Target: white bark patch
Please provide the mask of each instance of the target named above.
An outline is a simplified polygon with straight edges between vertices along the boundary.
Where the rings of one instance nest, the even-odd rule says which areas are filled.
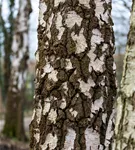
[[[96,55],[95,55],[93,50],[91,49],[88,54],[87,54],[90,59],[91,62],[89,64],[89,70],[91,73],[92,69],[92,67],[95,71],[99,72],[103,72],[104,70],[104,55],[99,58],[100,59],[96,58]]]
[[[47,8],[46,4],[44,3],[46,2],[40,2],[39,5],[39,24],[44,27],[46,26],[46,22],[44,20],[44,13],[46,12]]]
[[[107,9],[105,13],[103,13],[102,18],[106,23],[108,23],[109,15],[109,11]]]
[[[93,28],[92,33],[93,34],[91,38],[92,47],[94,47],[95,49],[97,43],[98,44],[99,44],[104,41],[102,37],[102,35],[100,31],[101,30],[95,29],[94,30]]]
[[[49,133],[46,138],[45,143],[42,145],[40,145],[41,149],[42,150],[46,150],[47,148],[48,146],[49,148],[49,150],[54,150],[56,148],[58,139],[56,133],[54,136],[50,133]]]
[[[101,15],[103,21],[104,20],[107,24],[108,22],[109,14],[108,9],[104,14],[104,6],[103,8],[104,1],[98,0],[96,2],[95,16],[96,15],[99,20],[101,20],[100,17]],[[100,24],[104,23],[100,21]]]
[[[39,62],[39,53],[38,50],[35,54],[36,61]]]
[[[49,80],[53,80],[55,82],[59,81],[58,80],[57,76],[58,72],[57,70],[53,70],[52,72],[48,74],[48,76]]]
[[[64,93],[67,95],[68,90],[67,83],[68,82],[65,82],[62,84]]]
[[[18,51],[19,43],[17,42],[18,38],[17,40],[18,37],[15,35],[14,34],[13,39],[12,49],[14,53]]]
[[[117,70],[116,69],[116,64],[117,63],[113,62],[113,71]]]
[[[44,78],[45,77],[45,73],[42,73],[41,76],[41,78]]]
[[[52,109],[51,110],[49,113],[48,118],[54,125],[56,122],[57,114],[56,110]]]
[[[94,50],[91,49],[88,53],[89,54],[87,54],[90,59],[91,62],[90,64],[89,62],[89,67],[89,72],[91,72],[93,67],[92,64],[91,64],[93,61],[94,63],[95,57],[96,59],[96,54],[94,54]]]
[[[104,70],[104,64],[103,57],[105,56],[101,56],[99,60],[97,57],[97,59],[89,64],[89,68],[93,67],[94,70],[98,72],[99,70],[99,72],[103,72]]]
[[[74,144],[76,136],[76,132],[72,129],[68,129],[68,130],[65,141],[64,145],[64,149],[62,150],[73,150],[74,148]]]
[[[54,6],[56,7],[61,3],[65,3],[65,0],[54,0]]]
[[[96,6],[95,13],[99,20],[100,20],[100,15],[102,15],[104,11],[104,7],[103,6],[104,2],[100,0],[97,0],[96,2]]]
[[[73,68],[72,64],[70,60],[70,59],[66,59],[66,68],[65,66],[66,70],[74,69]]]
[[[82,18],[74,11],[69,11],[67,15],[67,18],[65,22],[68,28],[72,28],[76,23],[78,26],[81,26]]]
[[[91,87],[94,87],[95,86],[95,82],[90,78],[89,78],[87,83],[86,83],[82,80],[79,79],[81,92],[83,93],[90,98],[91,98],[91,95],[89,91],[90,91]]]
[[[74,115],[74,119],[77,115],[78,113],[75,109],[74,111],[72,107],[70,110],[69,110],[72,115],[73,117]]]
[[[104,113],[102,115],[102,119],[103,123],[106,123],[107,115],[108,114]]]
[[[105,78],[107,77],[104,76],[102,81],[99,83],[103,86],[105,86]]]
[[[35,133],[34,135],[34,139],[35,137],[37,144],[39,141],[40,137],[40,133]]]
[[[18,85],[17,85],[19,90],[21,90],[24,84],[24,80],[23,75],[21,72],[18,77]]]
[[[51,105],[50,103],[50,99],[48,98],[46,98],[44,102],[43,115],[47,115],[45,114],[48,113],[50,109],[50,105]]]
[[[106,3],[110,3],[112,1],[110,0],[106,0]]]
[[[79,0],[79,3],[83,5],[88,8],[90,8],[90,3],[89,5],[90,0]]]
[[[18,92],[16,88],[12,88],[12,90],[14,93]]]
[[[41,114],[42,110],[41,101],[39,101],[36,109],[36,113],[35,114],[37,123],[39,124],[41,120]]]
[[[108,48],[108,45],[104,43],[102,49],[103,52],[107,50],[106,49]]]
[[[100,59],[96,58],[96,54],[94,52],[96,48],[96,45],[101,43],[102,41],[103,43],[103,40],[101,32],[97,29],[93,29],[92,34],[93,32],[92,38],[91,36],[91,41],[92,45],[90,46],[92,46],[90,52],[89,50],[88,57],[90,58],[91,62],[89,65],[89,70],[91,73],[92,69],[92,68],[96,71],[103,72],[104,70],[104,55],[99,58]],[[102,48],[103,50],[107,48],[107,45],[104,45]]]
[[[49,22],[48,20],[47,25],[46,34],[49,39],[51,38],[51,33],[50,29],[52,24],[52,20],[53,20],[54,15],[53,12],[49,18]]]
[[[36,77],[38,75],[39,71],[39,69],[36,69]]]
[[[28,38],[28,33],[25,33],[25,32],[23,33],[23,47],[22,47],[22,51],[21,51],[20,53],[22,54],[22,53],[25,53],[27,51],[27,46],[30,44],[28,42],[29,41],[29,38]],[[21,52],[23,52],[21,53]]]
[[[43,70],[44,68],[44,72],[45,74],[48,73],[52,72],[54,70],[52,66],[51,67],[50,63],[46,62],[48,63],[44,66]]]
[[[21,9],[19,11],[21,12],[19,17],[18,20],[19,21],[17,30],[19,31],[17,32],[22,32],[26,30],[27,30],[27,22],[26,24],[27,20],[26,22],[27,17],[25,17],[25,10],[27,3],[27,1],[23,1],[23,4],[22,2],[19,9]]]
[[[62,36],[65,29],[65,28],[61,26],[63,26],[62,23],[62,16],[60,12],[58,12],[57,15],[56,23],[56,27],[59,32],[57,38],[58,36],[58,40],[60,40]]]
[[[84,52],[87,46],[86,40],[83,33],[84,29],[82,28],[79,34],[80,35],[75,35],[74,31],[71,35],[72,38],[76,44],[76,52],[74,53],[80,54],[78,53]]]
[[[51,55],[50,57],[50,61],[53,62],[55,61],[55,55]],[[61,59],[59,57],[56,59]]]
[[[63,97],[60,107],[61,109],[65,109],[66,107],[66,101]]]
[[[16,68],[20,65],[20,58],[15,58],[13,62],[12,61],[12,65],[15,69]]]
[[[36,112],[34,108],[32,116],[32,121],[34,119]]]
[[[99,133],[97,131],[90,128],[87,128],[85,131],[86,146],[86,150],[98,150],[100,144],[100,140]]]
[[[100,98],[94,101],[94,103],[92,103],[91,112],[92,112],[91,116],[92,118],[94,112],[95,114],[97,110],[98,112],[100,108],[103,108],[103,101],[104,103],[103,97],[100,97]]]
[[[36,139],[36,143],[38,143],[40,139],[40,130],[37,128],[35,128],[33,132],[34,134],[34,138]]]

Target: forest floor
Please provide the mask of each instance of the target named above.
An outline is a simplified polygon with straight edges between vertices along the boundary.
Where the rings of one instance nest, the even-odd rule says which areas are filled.
[[[28,150],[29,145],[28,143],[24,143],[20,142],[15,139],[11,140],[12,139],[7,139],[3,137],[0,136],[0,150]],[[31,117],[25,117],[24,120],[24,125],[26,134],[29,138],[29,125],[31,121]],[[0,118],[0,134],[1,136],[1,132],[3,128],[4,124],[4,119]]]

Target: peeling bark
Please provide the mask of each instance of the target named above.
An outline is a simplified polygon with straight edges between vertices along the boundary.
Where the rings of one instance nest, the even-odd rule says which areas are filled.
[[[11,72],[10,84],[9,86],[7,98],[7,106],[6,110],[7,110],[5,118],[5,123],[3,131],[4,134],[9,137],[15,137],[19,139],[20,140],[25,140],[25,134],[23,124],[23,109],[24,93],[24,89],[26,74],[27,64],[28,56],[29,58],[28,51],[28,31],[29,27],[28,23],[29,17],[31,10],[30,0],[20,0],[19,3],[19,9],[18,14],[16,19],[15,28],[13,39],[12,48],[13,53],[12,57]]]
[[[114,58],[113,60],[114,48],[114,38],[112,28],[112,23],[110,15],[111,13],[111,0],[72,0],[40,0],[40,9],[38,33],[39,45],[36,55],[37,65],[36,64],[35,97],[34,95],[35,105],[32,121],[30,127],[31,138],[30,147],[33,150],[51,150],[55,149],[60,150],[110,150],[113,136],[114,124],[114,114],[113,105],[116,93],[115,77]]]
[[[123,74],[122,78],[120,91],[119,96],[117,100],[117,114],[115,132],[115,140],[113,149],[116,150],[134,150],[135,148],[135,43],[134,39],[135,35],[135,0],[133,0],[131,15],[130,22],[130,30],[128,36],[128,40],[127,44],[125,57],[124,61]]]

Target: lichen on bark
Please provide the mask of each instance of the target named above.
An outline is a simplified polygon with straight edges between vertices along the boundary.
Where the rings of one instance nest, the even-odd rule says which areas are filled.
[[[125,57],[124,62],[123,73],[120,90],[118,99],[117,100],[117,114],[115,132],[115,139],[113,149],[116,150],[121,150],[125,149],[130,150],[134,150],[135,148],[135,100],[134,98],[135,90],[134,86],[135,84],[135,44],[134,40],[135,34],[135,1],[133,0],[131,15],[130,20],[130,28],[128,36],[128,40],[127,44]]]
[[[113,120],[114,116],[113,105],[116,93],[115,76],[115,71],[113,67],[114,62],[113,58],[114,50],[114,41],[111,18],[111,1],[107,1],[86,0],[88,1],[76,0],[73,1],[69,0],[40,0],[40,5],[45,6],[41,11],[43,15],[39,19],[38,35],[39,43],[38,51],[36,52],[37,62],[36,68],[35,93],[35,104],[33,118],[30,127],[31,137],[30,148],[33,149],[49,150],[56,149],[65,150],[69,149],[80,150],[87,150],[91,149],[93,150],[102,149],[110,150],[113,136],[113,131],[114,125]]]

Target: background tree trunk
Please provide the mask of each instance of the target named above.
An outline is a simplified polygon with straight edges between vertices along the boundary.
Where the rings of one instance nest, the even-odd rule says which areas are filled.
[[[104,150],[102,149],[110,150],[113,136],[114,125],[113,120],[114,116],[113,103],[116,95],[115,74],[115,68],[113,56],[114,52],[114,40],[112,28],[112,21],[110,16],[111,12],[111,0],[104,1],[98,0],[53,0],[40,0],[40,9],[38,35],[39,45],[36,55],[37,62],[36,69],[36,76],[35,105],[33,119],[30,126],[31,138],[30,149],[35,150],[39,149],[46,150],[51,150],[55,149],[62,150]]]
[[[2,15],[2,11],[0,11],[1,15],[0,13],[0,19],[1,29],[4,36],[3,44],[4,54],[4,67],[3,71],[4,79],[4,100],[6,99],[9,85],[10,81],[11,67],[11,51],[13,50],[11,50],[13,38],[13,34],[14,22],[14,8],[15,10],[14,6],[15,4],[14,0],[8,0],[8,2],[10,13],[8,17],[7,22],[9,24],[7,28],[6,23],[4,20]],[[0,9],[2,9],[2,5],[1,3],[1,7]]]
[[[3,101],[2,102],[2,97],[1,86],[0,89],[0,114],[4,112]]]
[[[121,85],[121,88],[119,96],[117,100],[117,114],[115,131],[116,139],[115,137],[114,149],[117,150],[134,150],[135,148],[135,18],[135,0],[133,0],[132,10],[131,14],[130,23],[130,30],[128,35],[128,39],[125,57],[124,63],[124,67]]]
[[[24,96],[24,92],[27,64],[28,56],[29,58],[28,51],[28,31],[29,27],[28,23],[29,17],[31,10],[30,0],[20,0],[19,3],[19,9],[18,14],[16,19],[15,28],[13,39],[12,48],[13,51],[12,60],[10,84],[8,91],[7,100],[7,105],[6,110],[7,110],[6,114],[5,123],[4,127],[3,132],[6,136],[19,138],[17,139],[21,140],[25,140],[25,134],[23,124],[23,108]]]

